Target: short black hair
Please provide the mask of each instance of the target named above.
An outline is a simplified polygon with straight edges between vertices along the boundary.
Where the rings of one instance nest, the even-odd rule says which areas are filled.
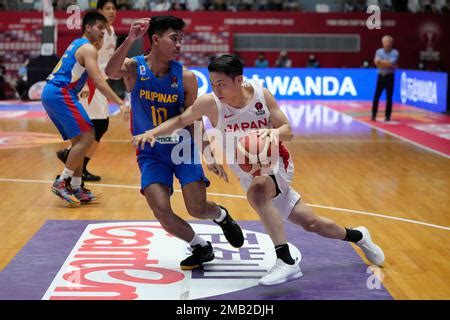
[[[101,21],[105,23],[107,23],[107,18],[97,11],[93,11],[91,10],[86,13],[83,18],[83,23],[82,28],[83,34],[85,31],[86,25],[90,25],[91,26],[95,25],[97,21]]]
[[[159,15],[161,16],[155,16],[151,17],[150,24],[148,30],[148,36],[150,40],[150,43],[152,43],[152,36],[156,33],[159,37],[166,31],[170,29],[177,31],[182,31],[186,24],[181,18],[169,15],[165,16]]]
[[[116,10],[117,9],[117,5],[116,0],[98,0],[97,3],[96,8],[99,9],[103,9],[103,8],[106,4],[110,2],[111,3],[115,6]]]
[[[212,61],[208,66],[208,72],[220,72],[224,73],[233,80],[238,76],[243,75],[243,69],[244,65],[242,61],[238,55],[232,54],[227,54],[219,57]]]

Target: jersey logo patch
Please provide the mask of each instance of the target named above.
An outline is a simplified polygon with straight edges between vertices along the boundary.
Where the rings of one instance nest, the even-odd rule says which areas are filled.
[[[171,87],[174,88],[178,88],[178,84],[177,77],[175,76],[172,77],[172,82]]]
[[[263,106],[261,102],[257,102],[255,105],[255,107],[257,111],[256,110],[256,115],[261,115],[265,114],[265,109],[264,111]]]
[[[141,77],[142,76],[146,74],[146,71],[145,66],[141,65],[139,68],[140,72]]]

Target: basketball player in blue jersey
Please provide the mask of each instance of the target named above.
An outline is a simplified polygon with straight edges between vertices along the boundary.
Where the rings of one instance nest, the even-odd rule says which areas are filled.
[[[109,99],[120,106],[122,111],[129,112],[129,107],[112,90],[104,79],[98,65],[98,50],[102,45],[102,41],[106,27],[107,21],[103,15],[97,12],[89,12],[84,15],[82,24],[83,32],[82,37],[75,40],[68,47],[53,71],[47,78],[47,83],[43,90],[42,97],[42,103],[46,111],[65,141],[70,138],[72,147],[62,172],[51,186],[53,192],[72,206],[78,206],[82,203],[88,203],[96,199],[92,193],[82,185],[82,173],[84,156],[94,140],[95,134],[93,124],[78,99],[78,94],[84,85],[88,76],[92,79],[96,87]]]
[[[175,61],[180,52],[185,23],[182,19],[172,16],[156,16],[149,19],[142,19],[133,23],[127,38],[110,59],[105,69],[106,75],[113,79],[123,78],[127,89],[131,94],[131,127],[133,135],[141,134],[182,113],[185,107],[189,106],[197,99],[198,87],[195,74]],[[189,224],[173,212],[170,203],[170,197],[173,191],[173,174],[179,180],[187,210],[191,216],[204,219],[213,219],[222,229],[226,238],[233,247],[242,247],[244,240],[242,230],[229,214],[226,209],[212,202],[206,201],[206,188],[210,182],[205,176],[199,161],[177,164],[172,159],[172,150],[183,143],[188,144],[191,159],[198,157],[192,137],[184,140],[176,136],[167,136],[159,138],[159,143],[152,147],[148,145],[142,150],[137,149],[137,158],[141,174],[141,192],[145,195],[147,202],[164,229],[169,233],[189,243],[193,249],[192,254],[180,263],[181,269],[188,270],[199,268],[203,263],[215,259],[211,243],[198,236]],[[144,35],[148,31],[152,50],[147,56],[138,56],[128,60],[126,56],[134,41]]]

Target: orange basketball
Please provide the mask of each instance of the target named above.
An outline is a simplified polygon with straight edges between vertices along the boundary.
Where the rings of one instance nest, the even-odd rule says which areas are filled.
[[[270,161],[271,151],[270,145],[271,145],[270,141],[267,137],[263,139],[258,136],[257,132],[253,132],[240,138],[237,145],[236,156],[236,160],[239,166],[243,171],[248,173],[254,176],[259,176],[261,172],[262,165],[267,163]]]

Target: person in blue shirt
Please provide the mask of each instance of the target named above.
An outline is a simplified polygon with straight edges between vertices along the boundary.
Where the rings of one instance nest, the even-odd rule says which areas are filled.
[[[150,19],[146,18],[136,21],[131,25],[129,34],[123,43],[115,52],[107,64],[105,71],[110,78],[116,79],[123,78],[127,91],[131,93],[131,129],[133,136],[141,134],[180,114],[193,104],[198,94],[198,86],[195,74],[175,60],[180,53],[183,36],[184,20],[174,16],[155,16]],[[211,243],[196,234],[190,224],[175,214],[171,207],[170,197],[173,192],[173,174],[179,180],[187,210],[191,216],[203,219],[213,219],[222,229],[227,240],[235,247],[242,247],[244,240],[242,230],[229,214],[225,208],[206,200],[206,188],[210,183],[204,174],[190,131],[181,136],[175,134],[158,137],[158,142],[153,147],[148,144],[142,149],[137,148],[136,153],[141,176],[141,192],[145,197],[155,216],[167,232],[188,243],[193,249],[192,254],[180,263],[181,269],[190,270],[201,267],[203,263],[213,260],[214,255]],[[151,52],[147,55],[137,56],[131,59],[125,57],[135,41],[143,36],[147,31],[151,45]],[[178,152],[181,146],[182,155]],[[186,157],[192,160],[185,161]]]
[[[255,67],[260,68],[265,68],[269,67],[269,63],[265,56],[263,52],[260,52],[258,55],[258,59],[255,60]]]
[[[83,186],[81,178],[85,154],[94,141],[95,133],[94,126],[87,113],[79,101],[78,95],[89,76],[100,91],[111,101],[119,105],[122,111],[129,112],[128,108],[122,99],[117,96],[104,79],[98,65],[98,51],[102,45],[107,22],[106,18],[97,11],[84,14],[82,25],[83,35],[70,44],[52,72],[47,78],[47,83],[43,90],[41,99],[43,106],[49,117],[55,125],[64,140],[70,139],[72,147],[62,172],[56,179],[51,188],[52,192],[73,206],[78,206],[82,203],[89,203],[96,199],[90,191]]]
[[[372,121],[376,121],[376,117],[378,110],[379,99],[383,91],[386,90],[386,100],[385,121],[391,121],[392,105],[392,100],[394,88],[394,77],[395,69],[397,66],[399,56],[399,52],[393,48],[393,37],[387,35],[382,38],[383,48],[378,49],[375,54],[374,63],[378,70],[378,75],[376,88],[372,106]]]

